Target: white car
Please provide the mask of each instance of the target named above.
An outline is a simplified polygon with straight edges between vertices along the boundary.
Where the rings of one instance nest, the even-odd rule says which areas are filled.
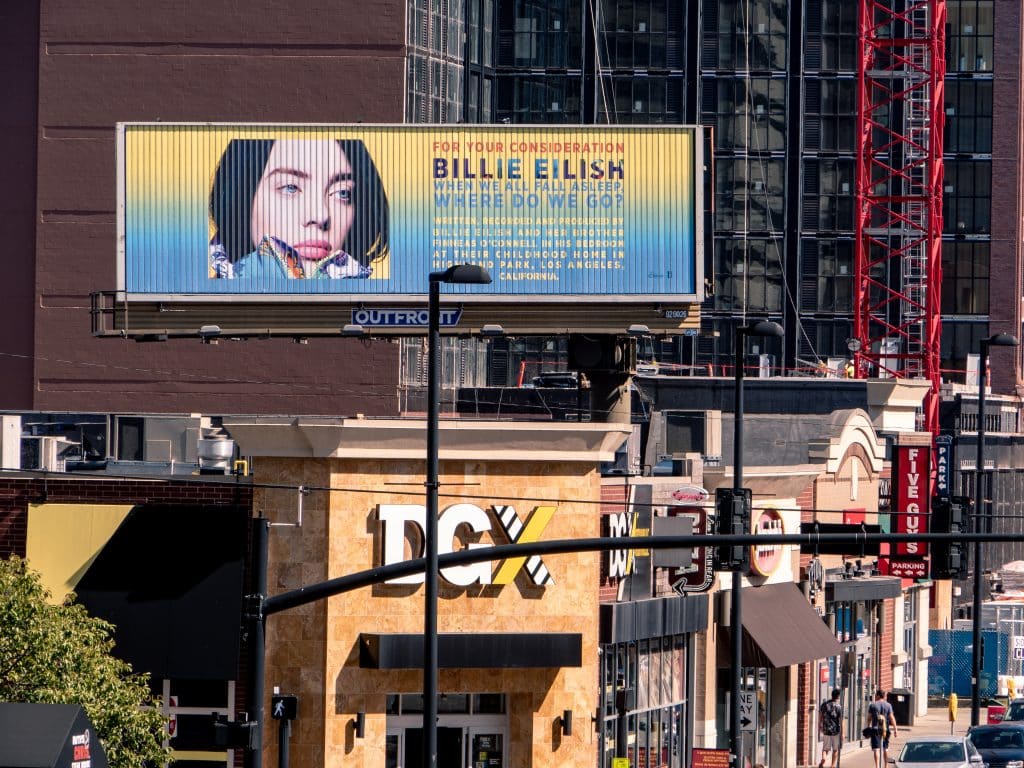
[[[911,737],[903,745],[897,757],[889,759],[889,763],[901,768],[981,768],[985,765],[982,757],[969,738],[961,736],[941,736]]]

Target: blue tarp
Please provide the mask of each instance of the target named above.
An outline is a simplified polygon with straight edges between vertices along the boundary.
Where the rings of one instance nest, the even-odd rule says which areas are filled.
[[[972,671],[973,635],[972,630],[943,630],[931,629],[929,633],[929,643],[932,648],[932,654],[928,664],[928,696],[948,697],[951,692],[960,697],[972,695]],[[981,632],[983,651],[979,690],[981,696],[996,696],[999,676],[1007,665],[1009,641],[1008,636],[990,629]]]

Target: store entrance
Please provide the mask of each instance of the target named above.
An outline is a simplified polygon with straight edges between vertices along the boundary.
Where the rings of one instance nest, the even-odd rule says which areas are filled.
[[[437,765],[446,768],[504,768],[506,764],[508,731],[508,719],[505,696],[501,694],[442,694],[439,701],[437,736]],[[426,768],[423,757],[424,742],[421,695],[389,695],[388,707],[385,768]]]
[[[478,727],[444,727],[439,725],[437,732],[437,765],[447,768],[505,768],[505,728],[492,726]],[[423,757],[423,731],[421,727],[395,728],[388,726],[386,768],[425,768]]]

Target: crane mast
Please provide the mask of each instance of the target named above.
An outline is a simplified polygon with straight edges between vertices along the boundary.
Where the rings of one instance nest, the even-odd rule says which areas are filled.
[[[928,380],[931,385],[924,402],[922,431],[938,434],[941,324],[943,149],[946,0],[860,0],[857,194],[854,309],[854,366],[856,377],[889,377]]]

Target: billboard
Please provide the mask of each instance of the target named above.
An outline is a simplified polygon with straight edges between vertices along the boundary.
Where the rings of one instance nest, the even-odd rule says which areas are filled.
[[[492,126],[370,126],[125,123],[118,126],[118,291],[129,299],[172,301],[273,301],[344,300],[361,306],[423,301],[430,273],[461,263],[482,265],[493,277],[490,285],[446,286],[462,302],[506,303],[627,302],[675,302],[682,307],[702,300],[702,141],[699,127]]]

